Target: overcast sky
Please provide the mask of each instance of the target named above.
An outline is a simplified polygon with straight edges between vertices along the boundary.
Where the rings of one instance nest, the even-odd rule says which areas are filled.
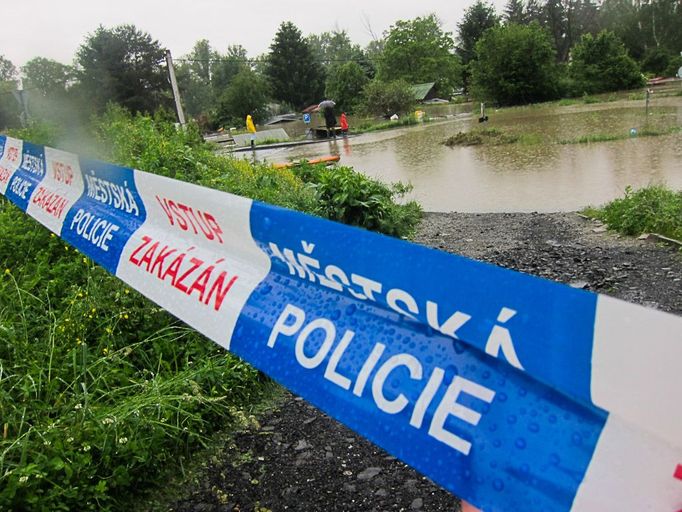
[[[51,58],[66,64],[72,63],[76,51],[88,33],[92,33],[100,24],[108,28],[128,22],[149,33],[177,57],[186,54],[198,39],[208,39],[214,49],[224,52],[229,44],[242,44],[251,58],[266,52],[281,21],[291,21],[301,29],[304,35],[339,29],[346,29],[352,41],[365,45],[372,39],[367,27],[367,23],[378,37],[397,20],[434,13],[442,20],[444,29],[454,33],[463,12],[475,0],[337,0],[333,2],[322,0],[248,0],[244,1],[212,0],[88,0],[3,0],[0,17],[0,53],[19,67],[35,56]],[[499,14],[506,0],[493,0]]]

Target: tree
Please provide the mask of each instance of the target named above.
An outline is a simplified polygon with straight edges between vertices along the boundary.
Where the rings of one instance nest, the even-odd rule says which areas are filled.
[[[159,43],[148,34],[137,29],[132,25],[120,25],[110,30],[100,25],[94,33],[89,35],[79,49],[76,57],[79,68],[80,86],[97,110],[102,111],[108,102],[112,101],[133,112],[151,112],[157,109],[168,96],[164,93],[168,89],[165,66],[160,65],[164,59],[164,52]]]
[[[178,84],[187,114],[195,118],[205,115],[215,108],[216,98],[212,85],[214,70],[218,56],[217,52],[212,49],[208,40],[203,39],[196,42],[191,52],[178,61],[176,72]]]
[[[349,61],[332,67],[328,73],[325,92],[326,97],[334,100],[341,111],[352,112],[356,104],[358,104],[364,87],[368,81],[365,73],[361,66],[355,61]]]
[[[255,121],[264,120],[266,113],[266,105],[270,98],[268,85],[264,78],[248,68],[244,68],[236,75],[220,98],[217,117],[220,122],[242,126],[247,114],[251,114]]]
[[[398,80],[389,82],[385,82],[375,79],[367,84],[363,91],[363,109],[366,113],[376,115],[381,115],[387,118],[394,114],[403,114],[411,111],[415,102],[414,95],[409,84],[403,80]]]
[[[12,62],[4,57],[5,56],[0,55],[0,82],[13,82],[16,80],[17,72],[16,68]]]
[[[11,61],[0,55],[0,129],[17,126],[19,119],[20,108],[12,93],[17,88],[16,77],[17,73],[16,68]]]
[[[353,61],[359,64],[368,78],[373,77],[376,71],[375,67],[362,49],[359,44],[353,44],[345,30],[341,31],[336,30],[332,32],[324,32],[318,35],[314,34],[309,35],[306,40],[310,47],[312,53],[319,65],[325,69],[325,74],[329,72],[334,66],[338,66],[347,62]]]
[[[74,68],[53,60],[41,57],[36,57],[27,62],[21,69],[23,77],[23,85],[25,89],[36,89],[45,96],[64,95],[74,78]]]
[[[472,81],[475,94],[482,99],[492,100],[503,105],[522,104],[553,99],[558,96],[559,74],[555,59],[555,51],[547,33],[535,22],[528,25],[508,25],[491,29],[486,32],[476,46],[476,60],[472,62]]]
[[[274,97],[278,100],[289,103],[296,107],[304,107],[319,101],[323,93],[324,83],[324,76],[322,70],[315,61],[308,43],[302,37],[301,31],[291,22],[283,22],[280,26],[270,47],[266,69],[266,73],[270,80]]]
[[[458,25],[458,41],[457,52],[461,59],[463,64],[466,65],[476,57],[475,50],[476,44],[486,30],[495,27],[499,24],[499,19],[492,5],[486,3],[481,0],[478,0],[465,11],[462,21]]]
[[[508,0],[508,1],[504,9],[503,18],[506,24],[512,23],[521,24],[525,24],[526,20],[526,14],[524,8],[523,0]]]
[[[612,31],[602,31],[595,37],[586,33],[572,50],[572,59],[569,69],[569,74],[575,85],[577,93],[595,93],[634,88],[643,85],[643,78],[636,63],[628,54],[622,43]]]
[[[588,33],[596,34],[599,29],[598,25],[597,6],[590,0],[547,0],[544,9],[544,26],[552,33],[559,63],[568,60],[570,50],[583,34]]]
[[[449,98],[455,88],[461,84],[461,68],[459,60],[454,53],[455,45],[450,33],[444,32],[438,19],[433,13],[425,17],[420,17],[407,21],[399,21],[391,27],[386,36],[382,55],[378,68],[377,78],[384,81],[401,79],[411,83],[435,82],[437,93]]]
[[[251,68],[246,49],[240,45],[229,45],[226,54],[217,56],[219,59],[213,67],[212,84],[215,94],[220,95],[228,87],[233,79],[242,71],[247,68]]]

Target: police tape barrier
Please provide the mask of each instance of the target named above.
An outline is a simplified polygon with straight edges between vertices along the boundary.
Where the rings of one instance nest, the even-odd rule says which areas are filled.
[[[182,320],[462,498],[487,511],[612,511],[635,510],[678,511],[682,505],[682,318],[486,264],[209,189],[105,163],[10,138],[0,137],[0,192],[33,217],[115,275]]]

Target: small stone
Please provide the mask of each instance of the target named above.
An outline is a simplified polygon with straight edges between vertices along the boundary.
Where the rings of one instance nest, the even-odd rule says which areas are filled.
[[[384,489],[378,489],[375,493],[375,495],[382,497],[386,497],[388,494],[388,492]]]
[[[603,233],[607,231],[607,228],[604,226],[601,226],[594,228],[591,230],[595,233]]]
[[[371,467],[364,470],[360,473],[357,476],[358,480],[366,481],[370,480],[381,472],[381,468],[377,467]]]
[[[297,451],[305,450],[311,447],[311,445],[305,440],[299,440],[297,444],[294,449]]]
[[[638,240],[648,240],[650,236],[648,233],[643,233],[645,234],[641,234],[638,238]]]
[[[418,510],[422,508],[423,506],[423,499],[421,498],[417,498],[413,500],[410,506],[411,509],[414,510]]]
[[[579,289],[583,289],[587,288],[590,284],[586,281],[580,280],[576,280],[568,283],[570,287],[576,288]]]

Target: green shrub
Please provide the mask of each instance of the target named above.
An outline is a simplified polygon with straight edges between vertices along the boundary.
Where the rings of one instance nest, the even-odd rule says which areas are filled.
[[[569,69],[569,75],[574,82],[574,94],[591,94],[626,89],[632,89],[643,85],[644,81],[637,64],[628,54],[621,40],[612,32],[602,31],[596,37],[589,33],[582,36],[579,42],[572,49],[572,59]]]
[[[408,237],[413,234],[421,217],[421,208],[414,200],[400,205],[395,201],[410,191],[411,187],[398,183],[389,186],[360,174],[347,167],[332,167],[303,165],[296,170],[297,174],[312,187],[321,203],[321,214],[329,219],[399,237]]]
[[[626,189],[625,197],[614,200],[597,211],[597,217],[607,223],[609,227],[627,235],[635,236],[648,232],[653,232],[682,241],[682,191],[673,191],[661,186],[649,186],[635,191],[628,187]]]
[[[363,90],[363,97],[361,109],[364,113],[372,115],[380,115],[388,118],[394,114],[401,115],[412,111],[415,103],[414,94],[409,84],[403,80],[399,80],[388,82],[379,81],[375,79],[368,83]]]

